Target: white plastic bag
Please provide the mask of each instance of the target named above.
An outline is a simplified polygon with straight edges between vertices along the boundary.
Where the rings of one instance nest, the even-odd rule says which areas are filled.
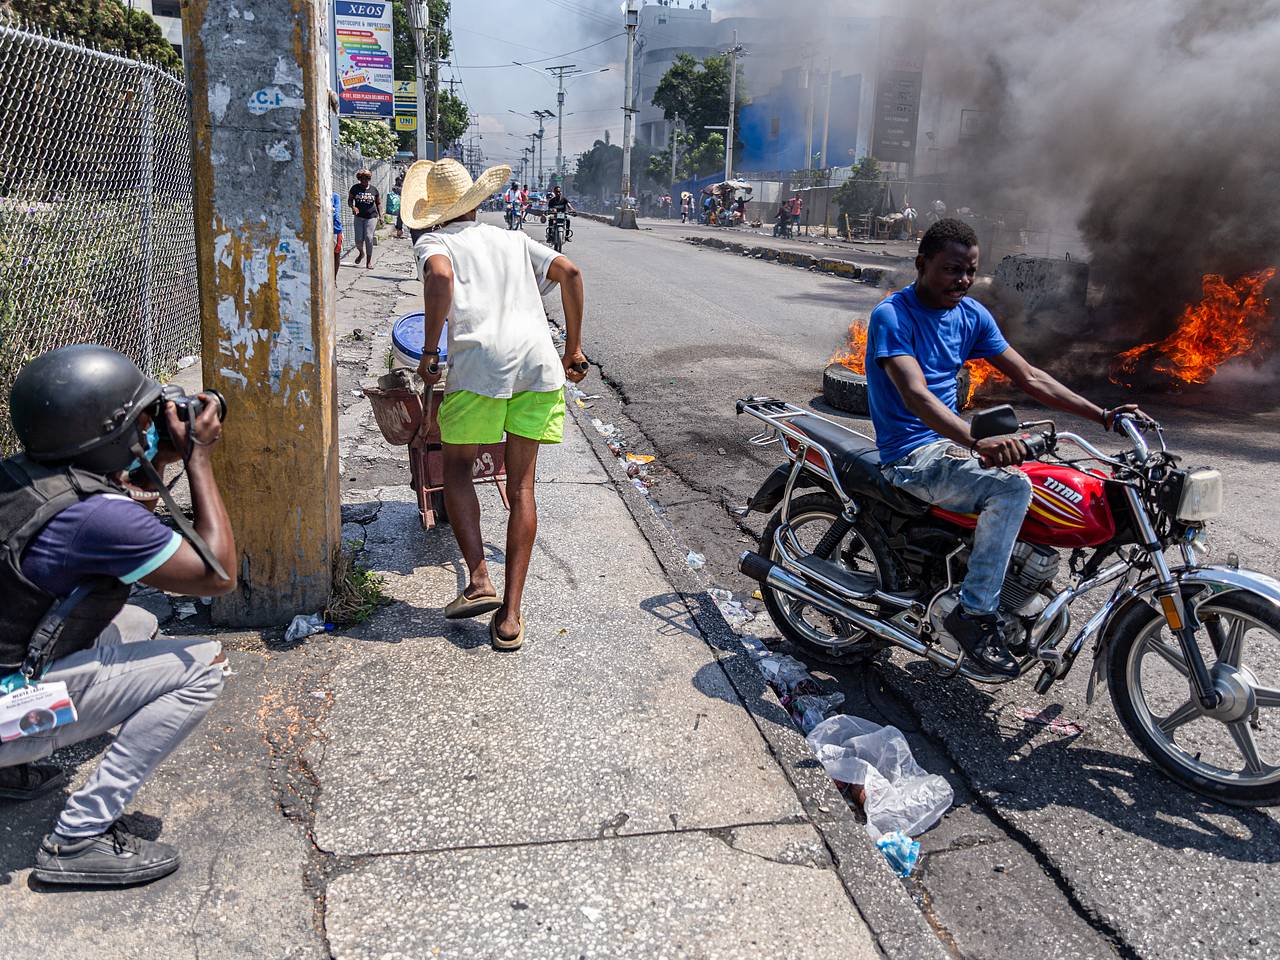
[[[905,738],[896,727],[879,725],[859,717],[841,714],[827,718],[806,736],[811,748],[829,776],[846,783],[863,785],[866,795],[867,830],[874,840],[896,830],[913,838],[933,826],[953,803],[953,790],[943,777],[929,774],[916,763]]]

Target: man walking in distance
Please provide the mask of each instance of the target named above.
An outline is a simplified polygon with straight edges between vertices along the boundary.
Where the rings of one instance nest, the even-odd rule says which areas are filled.
[[[356,173],[357,182],[349,189],[348,202],[353,212],[354,222],[354,239],[356,250],[355,264],[359,264],[364,257],[366,269],[372,269],[376,226],[382,215],[382,209],[380,193],[371,183],[372,173],[367,169],[362,169]]]
[[[448,317],[448,388],[438,416],[445,461],[445,499],[452,527],[468,569],[469,584],[445,609],[446,618],[459,619],[495,612],[490,624],[491,643],[498,650],[518,650],[525,638],[522,596],[536,534],[535,473],[539,444],[562,441],[565,379],[580,383],[588,367],[580,346],[584,298],[581,273],[568,259],[518,232],[476,222],[476,209],[511,175],[509,166],[490,167],[474,183],[462,164],[448,158],[426,168],[411,166],[404,185],[403,218],[412,230],[432,230],[415,238],[415,254],[424,278],[425,344],[436,344]],[[471,477],[479,445],[501,442],[504,436],[510,515],[508,522],[504,595],[500,600],[485,563],[479,504]],[[560,284],[566,329],[564,357],[556,354],[538,290],[551,283]],[[438,352],[424,352],[418,372],[430,387],[442,377]]]

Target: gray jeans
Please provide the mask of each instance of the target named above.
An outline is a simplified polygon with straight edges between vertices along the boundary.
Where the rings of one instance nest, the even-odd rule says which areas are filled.
[[[949,440],[940,440],[918,448],[900,460],[883,468],[884,475],[895,486],[927,502],[954,512],[979,514],[974,539],[960,598],[963,607],[971,613],[986,614],[996,612],[1010,557],[1031,500],[1031,482],[1024,472],[999,468],[985,468],[970,455],[950,456],[947,451],[954,446]]]
[[[355,217],[354,222],[354,239],[356,252],[365,254],[365,260],[372,260],[377,219],[376,217],[365,218]]]
[[[89,836],[104,832],[121,814],[151,772],[190,734],[214,703],[223,686],[222,664],[211,665],[222,650],[218,642],[202,638],[157,638],[157,619],[140,607],[126,606],[90,648],[53,661],[43,680],[65,682],[79,717],[75,723],[37,735],[0,744],[0,768],[43,759],[57,749],[102,734],[119,725],[119,730],[98,765],[81,788],[69,797],[55,829],[67,837]]]

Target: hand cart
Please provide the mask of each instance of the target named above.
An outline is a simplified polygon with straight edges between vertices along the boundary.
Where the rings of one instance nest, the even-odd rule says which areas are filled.
[[[432,388],[422,392],[413,372],[422,354],[423,315],[419,312],[402,316],[393,327],[392,340],[396,367],[373,386],[363,387],[363,393],[370,399],[376,421],[386,441],[394,446],[408,446],[412,486],[416,494],[423,528],[430,530],[439,522],[448,522],[444,499],[444,465],[438,418],[439,408],[444,397],[448,366],[444,348],[447,342],[447,331],[440,336],[441,366],[445,376]],[[481,446],[473,470],[474,483],[495,483],[505,507],[510,508],[506,490],[505,445],[500,443]]]

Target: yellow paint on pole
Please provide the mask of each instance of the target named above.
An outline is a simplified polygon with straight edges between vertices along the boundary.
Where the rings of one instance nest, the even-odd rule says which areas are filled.
[[[319,0],[188,0],[183,21],[194,138],[195,204],[204,383],[224,393],[230,410],[214,466],[240,545],[240,590],[214,602],[214,620],[229,625],[280,625],[298,613],[313,613],[328,602],[333,552],[340,544],[334,347],[327,11]]]

